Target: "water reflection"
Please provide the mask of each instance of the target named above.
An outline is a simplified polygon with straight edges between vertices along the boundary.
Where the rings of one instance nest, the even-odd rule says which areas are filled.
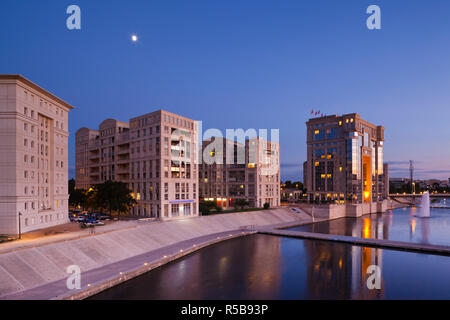
[[[354,246],[338,243],[295,239],[261,235],[255,235],[244,238],[233,239],[203,249],[182,259],[171,263],[99,294],[91,299],[287,299],[450,299],[450,276],[447,272],[450,268],[450,259],[446,257]],[[366,283],[368,278],[367,270],[371,264],[381,267],[381,290],[369,290]],[[365,225],[370,232],[375,231],[372,220]]]
[[[393,213],[367,215],[359,218],[344,218],[291,228],[289,230],[323,233],[377,239],[405,241],[443,245],[450,245],[450,239],[448,236],[450,233],[450,209],[440,208],[431,209],[431,218],[422,218],[418,217],[418,208],[413,208],[394,209]]]
[[[422,238],[422,242],[427,244],[429,243],[430,227],[429,222],[429,218],[424,218],[426,219],[422,219],[421,224]]]
[[[376,265],[382,268],[382,256],[383,250],[374,248],[350,246],[329,242],[305,241],[304,244],[306,252],[307,262],[307,299],[381,299],[384,295],[384,281],[382,277],[381,282],[381,290],[369,290],[366,284],[368,276],[367,271],[368,267],[372,265]]]

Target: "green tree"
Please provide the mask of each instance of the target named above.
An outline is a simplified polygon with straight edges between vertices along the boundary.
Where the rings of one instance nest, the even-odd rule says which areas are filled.
[[[71,194],[74,189],[75,191],[75,181],[73,178],[68,181],[68,186],[69,194]]]
[[[102,208],[103,204],[98,194],[98,187],[96,186],[92,186],[86,193],[86,203],[85,207],[93,211],[97,211],[98,210],[102,211],[103,207]]]
[[[97,186],[96,198],[98,199],[98,203],[104,208],[105,208],[111,215],[113,211],[117,212],[120,218],[120,213],[124,213],[129,211],[129,209],[137,203],[133,197],[131,193],[126,184],[122,182],[111,181],[107,181]]]
[[[288,180],[283,183],[285,184],[282,184],[283,187],[289,189],[293,189],[304,190],[304,186],[302,182],[299,181],[293,182],[290,180]]]

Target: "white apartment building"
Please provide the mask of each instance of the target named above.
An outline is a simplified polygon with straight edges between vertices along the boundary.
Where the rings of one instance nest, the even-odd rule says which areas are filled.
[[[68,222],[68,122],[68,113],[74,107],[20,75],[0,75],[0,226],[0,234],[19,234],[19,219],[21,226],[21,232],[27,232]]]
[[[191,119],[162,110],[150,113],[133,118],[128,122],[107,119],[102,122],[97,130],[86,128],[79,129],[76,134],[76,187],[86,189],[109,180],[123,182],[127,184],[137,202],[136,206],[132,208],[129,214],[136,217],[151,217],[163,219],[178,219],[198,216],[198,169],[196,164],[198,143],[197,138],[198,122]]]

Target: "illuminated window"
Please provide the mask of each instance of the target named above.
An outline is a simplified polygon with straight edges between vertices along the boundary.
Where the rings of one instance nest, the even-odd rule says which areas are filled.
[[[315,130],[315,132],[314,132],[316,135],[320,133],[320,130]]]
[[[343,125],[342,124],[342,121],[339,121],[339,126]]]
[[[354,118],[350,119],[350,122],[353,123],[354,119],[352,119]]]
[[[346,119],[346,123],[350,122],[349,121],[349,119]]]
[[[319,162],[315,162],[315,165],[316,167],[319,166]]]
[[[325,178],[326,175],[325,174],[321,174],[321,178]]]
[[[248,168],[255,168],[256,164],[255,166],[255,163],[248,163]]]
[[[342,172],[342,167],[339,167],[339,171]]]

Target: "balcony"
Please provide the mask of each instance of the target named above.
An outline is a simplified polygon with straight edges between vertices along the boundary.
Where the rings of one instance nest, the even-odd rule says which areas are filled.
[[[92,153],[92,150],[91,153],[89,155],[89,159],[98,159],[100,158],[100,154],[99,152],[95,153]]]
[[[125,147],[123,148],[117,148],[117,152],[116,150],[117,155],[126,154],[130,153],[130,152],[129,148]]]
[[[129,174],[129,170],[130,170],[129,166],[118,166],[116,170],[117,174]]]

